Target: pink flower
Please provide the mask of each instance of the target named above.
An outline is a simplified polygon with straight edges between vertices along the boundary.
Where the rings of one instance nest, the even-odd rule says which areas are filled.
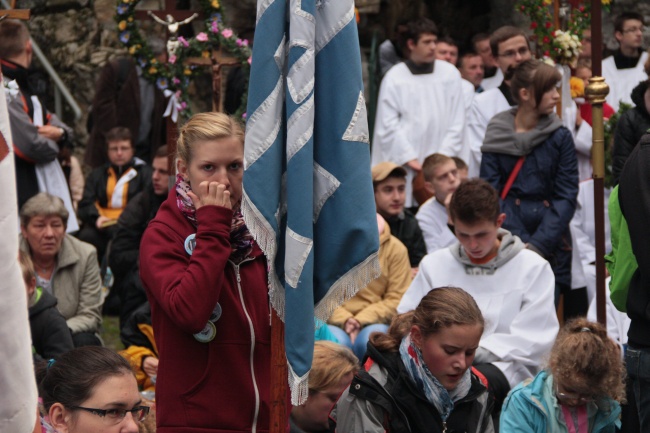
[[[210,28],[213,33],[217,33],[219,31],[217,21],[212,21],[211,26],[211,28]]]
[[[189,47],[189,44],[185,38],[179,35],[178,40],[183,46],[188,47]]]
[[[247,61],[250,66],[252,63],[252,56],[248,58]]]
[[[242,46],[247,46],[249,45],[249,41],[247,39],[243,39],[245,40],[242,40]]]
[[[180,107],[182,111],[183,110],[187,108],[187,103],[184,101],[180,103]]]
[[[180,80],[176,77],[173,77],[172,80],[173,84],[177,85],[180,84]]]
[[[196,40],[201,41],[199,42],[204,42],[208,41],[208,37],[206,33],[202,32],[196,36]]]
[[[236,45],[239,47],[241,47],[243,45],[243,41],[242,40],[238,38],[236,41]]]
[[[242,114],[242,118],[245,119],[247,118],[247,113],[245,112],[243,113]]]
[[[228,38],[229,38],[233,35],[233,31],[230,29],[224,29],[221,33],[223,37]]]
[[[169,63],[174,64],[176,62],[177,58],[175,55],[171,55],[168,60]]]

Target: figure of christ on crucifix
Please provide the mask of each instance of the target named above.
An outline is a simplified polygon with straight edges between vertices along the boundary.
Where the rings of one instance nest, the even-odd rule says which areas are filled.
[[[164,20],[157,16],[152,12],[152,11],[148,11],[148,15],[154,19],[158,23],[166,26],[169,34],[169,38],[167,42],[167,46],[168,56],[170,57],[174,55],[179,46],[178,35],[179,26],[184,25],[189,23],[199,16],[199,14],[195,13],[189,17],[181,21],[177,21],[172,15],[168,14],[166,15],[166,19]]]

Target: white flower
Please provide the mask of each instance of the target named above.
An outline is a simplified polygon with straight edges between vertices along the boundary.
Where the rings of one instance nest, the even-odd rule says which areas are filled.
[[[20,90],[16,80],[8,81],[9,80],[4,80],[4,85],[7,98],[7,99],[11,98],[12,99],[16,97],[20,92]]]

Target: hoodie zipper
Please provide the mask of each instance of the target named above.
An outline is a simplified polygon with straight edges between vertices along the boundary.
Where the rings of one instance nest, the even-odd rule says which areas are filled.
[[[230,261],[229,260],[235,271],[237,284],[241,305],[249,325],[249,329],[251,338],[251,343],[249,363],[250,363],[250,369],[255,395],[255,409],[252,424],[252,433],[256,433],[257,424],[260,406],[260,399],[259,390],[255,376],[254,365],[255,334],[252,320],[247,310],[243,295],[241,283],[240,265],[248,261],[252,261],[254,258],[247,258],[237,265]]]

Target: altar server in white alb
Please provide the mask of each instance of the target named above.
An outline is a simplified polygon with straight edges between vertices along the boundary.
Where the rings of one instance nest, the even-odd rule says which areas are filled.
[[[631,96],[632,91],[641,81],[645,81],[648,77],[644,69],[644,65],[648,59],[648,53],[643,51],[642,47],[644,26],[644,19],[642,15],[636,12],[624,12],[615,19],[614,26],[614,35],[619,44],[619,49],[611,56],[604,59],[602,63],[602,74],[609,86],[609,93],[607,97],[608,104],[618,112],[620,102],[634,105]]]
[[[407,44],[411,57],[403,63],[397,64],[388,71],[381,84],[375,126],[372,153],[372,165],[388,160],[404,167],[407,171],[406,208],[416,205],[412,197],[412,180],[421,170],[421,165],[426,157],[437,152],[452,156],[461,155],[465,117],[460,74],[454,66],[444,61],[435,60],[436,55],[437,27],[430,19],[422,18],[408,24]]]
[[[474,365],[488,380],[489,386],[496,399],[495,414],[510,389],[522,381],[535,375],[551,348],[559,327],[554,304],[554,275],[548,262],[535,252],[528,250],[520,239],[501,227],[506,215],[501,212],[497,192],[483,179],[472,179],[462,182],[452,197],[449,210],[458,242],[448,247],[427,255],[421,262],[419,271],[397,308],[399,314],[413,310],[429,291],[446,286],[461,287],[473,296],[485,318],[485,329],[475,356]]]
[[[468,114],[468,124],[467,137],[470,156],[466,161],[469,167],[469,177],[477,177],[479,174],[481,158],[481,149],[488,123],[493,116],[509,109],[516,104],[510,93],[510,81],[515,67],[521,63],[531,58],[531,53],[527,36],[522,29],[512,26],[505,26],[496,30],[490,37],[490,46],[498,67],[504,77],[502,82],[475,96]]]

